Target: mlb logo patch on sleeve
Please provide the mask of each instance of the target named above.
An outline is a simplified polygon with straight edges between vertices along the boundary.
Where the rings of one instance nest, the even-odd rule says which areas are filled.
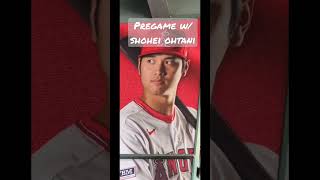
[[[135,172],[135,168],[133,166],[132,168],[122,169],[120,171],[120,179],[125,179],[132,178],[136,176]]]

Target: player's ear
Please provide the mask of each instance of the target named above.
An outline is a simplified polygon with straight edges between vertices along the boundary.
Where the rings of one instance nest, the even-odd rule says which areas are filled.
[[[97,0],[91,0],[90,15],[89,15],[91,31],[91,36],[92,40],[96,43],[97,39],[97,21],[96,23],[97,18],[96,13],[97,15],[97,2],[98,4]]]
[[[141,62],[142,58],[140,56],[138,59],[138,71],[139,77],[141,74]]]
[[[235,30],[231,32],[233,32],[231,39],[231,45],[237,47],[241,46],[244,40],[246,33],[248,30],[251,24],[255,0],[242,0],[242,2],[240,6],[241,10],[239,11],[241,11],[239,20]]]
[[[185,62],[184,63],[183,62],[184,66],[182,70],[183,72],[182,73],[182,77],[185,77],[186,76],[190,66],[190,61],[191,60],[187,59],[183,61]]]

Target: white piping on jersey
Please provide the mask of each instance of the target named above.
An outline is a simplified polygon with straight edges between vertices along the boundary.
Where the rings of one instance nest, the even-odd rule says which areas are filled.
[[[109,144],[102,139],[92,131],[84,124],[83,125],[82,121],[79,121],[80,125],[89,133],[96,138],[98,139],[96,140],[98,140],[103,144],[106,146],[109,146]]]

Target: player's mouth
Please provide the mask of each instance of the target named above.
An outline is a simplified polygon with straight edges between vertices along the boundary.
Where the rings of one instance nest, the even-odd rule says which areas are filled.
[[[153,79],[155,80],[151,80],[151,84],[152,83],[156,85],[162,85],[166,82],[162,79]]]

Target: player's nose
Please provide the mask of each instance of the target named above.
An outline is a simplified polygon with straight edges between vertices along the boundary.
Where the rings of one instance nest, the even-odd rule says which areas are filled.
[[[162,76],[166,75],[166,71],[164,62],[162,61],[157,61],[157,63],[155,65],[155,74],[157,75],[161,75]]]

